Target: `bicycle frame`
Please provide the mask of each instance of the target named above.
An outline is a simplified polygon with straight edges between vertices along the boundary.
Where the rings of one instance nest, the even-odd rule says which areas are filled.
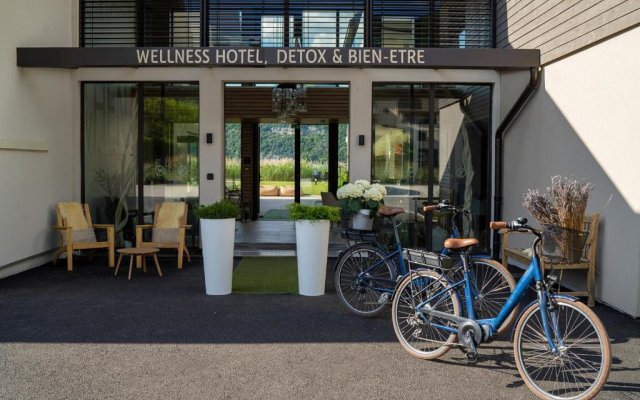
[[[533,245],[534,253],[531,261],[527,269],[524,274],[517,283],[516,287],[496,318],[475,320],[475,314],[471,297],[469,278],[469,271],[467,267],[466,254],[462,254],[464,265],[464,279],[446,288],[431,296],[417,305],[416,309],[419,314],[425,321],[429,321],[428,317],[424,315],[422,310],[431,302],[436,300],[435,305],[439,304],[436,299],[453,289],[455,294],[460,285],[464,285],[468,318],[474,320],[481,325],[489,328],[488,337],[494,336],[498,329],[519,303],[524,296],[529,287],[535,286],[538,296],[537,300],[540,305],[540,312],[545,336],[550,347],[554,353],[558,351],[557,347],[554,342],[551,325],[546,312],[549,300],[547,291],[544,289],[543,276],[538,254],[534,250],[540,239],[536,238]],[[431,326],[453,333],[457,333],[457,328],[431,322]]]
[[[383,259],[375,263],[366,270],[359,273],[358,278],[368,275],[372,271],[379,267],[384,263],[391,261],[396,270],[395,272],[400,276],[406,276],[409,272],[408,268],[404,261],[403,252],[403,248],[399,238],[398,229],[399,223],[396,223],[395,218],[392,218],[393,227],[396,245],[396,250],[389,254]],[[396,280],[385,279],[368,276],[367,279],[372,283],[377,281],[380,282],[395,284]],[[395,285],[391,285],[391,289],[374,286],[371,288],[377,291],[384,292],[392,294],[395,289]],[[395,257],[397,257],[397,265],[396,262]]]

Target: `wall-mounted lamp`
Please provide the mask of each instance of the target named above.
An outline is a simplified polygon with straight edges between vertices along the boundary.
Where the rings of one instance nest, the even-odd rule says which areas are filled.
[[[206,133],[206,143],[208,144],[212,144],[213,142],[213,133]]]
[[[365,135],[359,135],[358,138],[358,145],[360,146],[364,146],[365,142]]]

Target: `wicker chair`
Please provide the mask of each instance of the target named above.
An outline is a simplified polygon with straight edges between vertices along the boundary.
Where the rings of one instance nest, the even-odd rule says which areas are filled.
[[[565,270],[586,270],[587,276],[586,291],[563,292],[570,295],[589,297],[587,304],[592,308],[595,304],[594,292],[596,268],[595,266],[599,219],[599,214],[592,215],[585,215],[584,220],[584,230],[589,232],[586,241],[583,257],[583,262],[568,264],[570,263],[552,263],[541,256],[541,261],[542,267],[546,270],[550,269],[559,270],[560,274],[558,284],[561,285],[562,273]],[[525,264],[528,264],[532,257],[528,249],[510,248],[508,244],[510,234],[515,233],[504,230],[500,232],[503,235],[501,248],[502,252],[502,263],[507,267],[509,258]]]
[[[178,268],[182,270],[183,262],[183,256],[186,255],[190,263],[190,255],[185,243],[186,230],[192,227],[187,225],[188,207],[187,202],[164,202],[155,206],[154,219],[154,224],[144,224],[136,226],[136,247],[171,248],[177,249],[178,255]],[[144,242],[144,230],[152,229],[152,239],[148,242]],[[141,257],[138,260],[138,266],[141,266]]]
[[[54,229],[59,231],[62,243],[59,249],[54,253],[53,262],[55,265],[62,254],[67,253],[67,267],[68,271],[73,271],[73,255],[75,250],[94,249],[104,248],[108,250],[108,263],[109,267],[114,267],[115,253],[114,225],[108,224],[93,224],[88,205],[77,202],[61,202],[55,206],[57,223]],[[102,229],[106,230],[107,241],[98,241],[95,234],[95,229]]]

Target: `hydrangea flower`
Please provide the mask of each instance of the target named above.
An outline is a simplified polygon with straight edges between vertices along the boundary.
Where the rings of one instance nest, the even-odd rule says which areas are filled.
[[[385,187],[379,184],[372,184],[366,180],[358,180],[353,183],[349,183],[338,189],[337,194],[337,198],[341,201],[343,208],[352,212],[358,212],[363,209],[367,209],[371,210],[370,216],[372,217],[376,214],[379,207],[384,204],[383,200],[387,193]]]

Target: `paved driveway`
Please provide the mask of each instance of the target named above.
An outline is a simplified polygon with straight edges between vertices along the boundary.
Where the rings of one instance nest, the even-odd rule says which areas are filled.
[[[204,295],[202,268],[197,261],[180,272],[170,267],[171,261],[164,259],[165,277],[135,275],[129,282],[124,275],[114,278],[106,267],[79,263],[74,273],[68,273],[61,267],[46,266],[0,281],[0,399],[431,399],[529,399],[533,397],[521,380],[514,365],[511,342],[499,340],[480,348],[481,362],[469,366],[460,351],[454,349],[438,362],[416,360],[405,353],[395,339],[388,313],[378,318],[364,319],[349,314],[338,304],[329,275],[327,294],[318,298],[289,295],[235,295],[216,297]],[[614,363],[608,384],[599,399],[640,399],[640,322],[602,305],[595,310],[600,315],[612,336]]]

